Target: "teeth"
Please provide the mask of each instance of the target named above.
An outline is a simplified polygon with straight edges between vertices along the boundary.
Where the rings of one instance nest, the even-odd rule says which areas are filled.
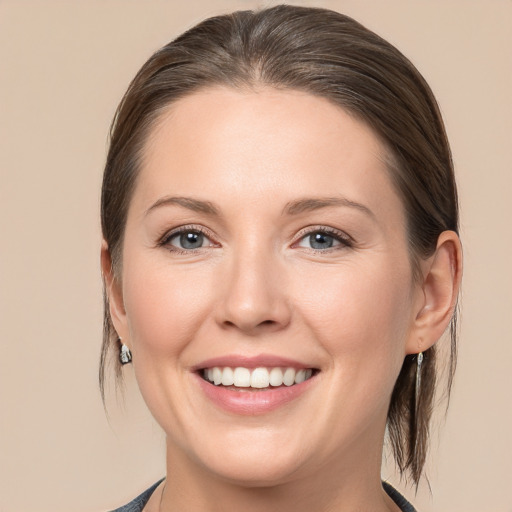
[[[270,369],[262,367],[251,369],[240,367],[235,368],[227,367],[222,368],[218,367],[214,367],[203,370],[203,377],[216,385],[233,386],[244,388],[249,387],[259,389],[282,386],[291,386],[295,384],[299,384],[312,377],[313,369],[303,369],[297,370],[291,367],[285,368],[274,367]]]
[[[295,382],[295,377],[296,371],[292,368],[287,368],[284,373],[283,378],[283,382],[285,386],[290,386],[294,384]]]
[[[251,383],[251,373],[249,369],[240,367],[236,367],[234,371],[234,385],[237,387],[250,387]]]
[[[232,369],[228,367],[226,367],[222,372],[222,378],[221,382],[223,386],[229,386],[234,384],[234,373]]]
[[[214,384],[216,385],[220,385],[222,381],[222,373],[223,373],[221,369],[217,367],[214,367],[213,370],[213,376],[212,374]]]
[[[281,369],[279,368],[273,368],[270,372],[269,378],[269,382],[271,386],[281,386],[283,383],[283,373]]]
[[[305,381],[306,370],[302,369],[296,373],[294,381],[297,384],[302,382]]]
[[[256,388],[264,388],[269,387],[269,371],[265,368],[257,368],[252,371],[251,378],[251,387]]]

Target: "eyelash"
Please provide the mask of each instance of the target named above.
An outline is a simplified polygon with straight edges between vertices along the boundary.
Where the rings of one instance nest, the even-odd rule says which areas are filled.
[[[340,245],[325,249],[304,248],[315,253],[327,253],[346,248],[350,248],[354,246],[354,240],[347,234],[337,229],[325,226],[311,226],[300,231],[296,240],[291,247],[297,247],[299,243],[308,237],[314,234],[324,234],[333,237]],[[181,249],[178,247],[170,245],[170,241],[177,236],[186,233],[198,233],[204,236],[215,246],[215,242],[212,242],[213,236],[210,231],[201,226],[195,225],[186,225],[175,229],[170,232],[166,232],[160,239],[157,245],[165,248],[171,252],[179,254],[190,254],[203,249],[203,247],[194,249]]]
[[[179,254],[190,254],[202,249],[204,248],[192,249],[181,249],[178,247],[170,245],[170,241],[175,237],[185,233],[196,233],[201,234],[209,240],[211,241],[213,237],[212,233],[208,230],[201,226],[193,225],[186,225],[175,229],[170,232],[166,232],[160,239],[157,245],[165,248],[171,252]]]
[[[354,240],[344,232],[334,228],[326,226],[311,226],[300,231],[298,235],[298,240],[292,246],[297,246],[301,241],[312,235],[317,233],[327,235],[333,237],[340,245],[325,249],[306,248],[310,251],[323,254],[352,247],[354,246]]]

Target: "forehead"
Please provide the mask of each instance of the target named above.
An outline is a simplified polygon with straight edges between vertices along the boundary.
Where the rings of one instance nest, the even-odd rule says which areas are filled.
[[[365,199],[377,204],[385,192],[397,198],[389,178],[384,144],[368,126],[326,99],[299,91],[263,88],[254,92],[217,87],[199,91],[179,100],[171,105],[162,113],[151,132],[145,146],[136,192],[137,198],[146,204],[167,193],[175,195],[204,195],[238,199],[239,203],[273,199],[291,200],[291,196],[332,195],[337,191],[355,200]]]

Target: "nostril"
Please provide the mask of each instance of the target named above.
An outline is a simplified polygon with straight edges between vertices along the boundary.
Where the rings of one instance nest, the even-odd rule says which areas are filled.
[[[268,329],[273,329],[279,326],[279,322],[268,319],[270,320],[265,320],[258,323],[252,324],[248,322],[246,323],[241,322],[236,322],[229,320],[225,320],[223,323],[224,328],[230,329],[234,328],[243,330],[245,332],[254,334],[261,331],[265,331]]]

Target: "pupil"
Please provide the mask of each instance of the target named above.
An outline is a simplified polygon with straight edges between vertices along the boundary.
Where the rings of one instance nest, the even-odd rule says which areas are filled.
[[[193,232],[189,232],[187,233],[183,233],[180,237],[180,243],[183,248],[187,249],[191,249],[200,248],[203,243],[203,236],[201,233]]]
[[[315,233],[310,236],[311,247],[315,249],[320,249],[331,248],[333,245],[333,237],[329,235],[322,233]]]

